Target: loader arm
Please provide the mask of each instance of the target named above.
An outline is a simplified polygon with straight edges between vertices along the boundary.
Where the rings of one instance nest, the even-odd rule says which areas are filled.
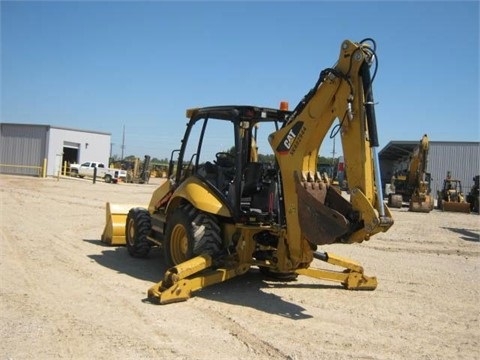
[[[283,268],[297,268],[311,261],[311,244],[326,244],[336,242],[362,242],[374,234],[388,229],[393,223],[390,212],[383,202],[376,148],[378,144],[370,70],[375,54],[373,49],[365,43],[354,43],[347,40],[342,43],[339,57],[335,67],[323,70],[315,86],[297,106],[289,120],[283,128],[269,136],[269,142],[276,156],[282,177],[283,198],[287,233],[285,247],[290,263],[279,266]],[[326,190],[316,171],[318,153],[323,140],[337,118],[338,122],[350,191],[350,203],[343,204],[341,196],[337,196],[332,188]]]

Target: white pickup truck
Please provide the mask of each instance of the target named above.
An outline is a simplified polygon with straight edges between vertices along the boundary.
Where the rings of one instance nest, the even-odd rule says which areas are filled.
[[[104,163],[92,161],[88,161],[81,164],[70,164],[70,175],[77,177],[93,177],[96,168],[96,177],[104,180],[106,183],[117,182],[119,179],[125,181],[127,176],[126,170],[115,169],[111,168],[107,168]]]

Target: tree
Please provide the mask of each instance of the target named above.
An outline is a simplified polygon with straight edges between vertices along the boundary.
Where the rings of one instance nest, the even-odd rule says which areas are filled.
[[[129,161],[134,162],[137,158],[137,157],[133,155],[130,155],[126,157],[125,156],[123,160],[127,162],[131,162]]]
[[[169,159],[167,158],[159,159],[155,157],[151,159],[151,163],[154,164],[167,164],[169,163]]]
[[[333,165],[337,162],[333,160],[335,159],[325,157],[323,156],[319,156],[317,162],[322,164],[326,164]]]
[[[272,154],[265,155],[263,154],[258,154],[258,161],[264,163],[268,163],[273,164],[275,161],[275,156]]]

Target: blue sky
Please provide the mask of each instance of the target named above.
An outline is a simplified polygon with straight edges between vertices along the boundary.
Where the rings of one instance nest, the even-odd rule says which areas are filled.
[[[275,107],[283,100],[288,100],[292,109],[315,83],[321,70],[334,64],[337,59],[341,42],[346,38],[356,42],[370,36],[376,40],[379,68],[374,85],[380,149],[392,140],[419,140],[426,132],[432,141],[479,141],[479,3],[475,1],[401,1],[327,1],[287,2],[224,1],[210,2],[192,1],[114,2],[15,2],[1,1],[1,122],[45,124],[112,133],[113,154],[121,154],[123,125],[126,130],[124,155],[168,157],[171,150],[178,147],[185,128],[185,109],[191,107],[230,104],[248,104]],[[332,140],[327,139],[322,146],[321,155],[331,156]]]

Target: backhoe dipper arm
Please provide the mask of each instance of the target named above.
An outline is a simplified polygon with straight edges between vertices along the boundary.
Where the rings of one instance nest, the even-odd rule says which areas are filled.
[[[426,171],[428,151],[429,149],[429,140],[427,135],[425,134],[420,141],[413,154],[409,165],[408,182],[409,186],[415,187],[418,192],[422,186],[422,182],[424,181],[424,176]]]
[[[342,43],[338,61],[334,67],[323,70],[315,86],[296,107],[287,123],[283,128],[269,136],[269,142],[275,153],[281,171],[286,223],[286,246],[290,263],[279,266],[286,268],[296,268],[311,262],[311,251],[307,243],[320,245],[336,242],[361,242],[376,233],[387,230],[393,223],[389,210],[383,203],[377,152],[378,140],[374,107],[370,66],[376,59],[374,50],[364,42],[356,43],[347,40]],[[338,117],[342,144],[351,197],[349,203],[331,189],[325,190],[325,184],[319,177],[316,170],[318,151],[325,136]]]
[[[410,160],[407,178],[407,189],[410,195],[409,204],[409,210],[415,212],[422,212],[427,213],[432,210],[434,205],[432,196],[430,194],[430,178],[426,171],[427,167],[427,164],[429,145],[428,135],[424,134],[418,145],[415,149]]]

